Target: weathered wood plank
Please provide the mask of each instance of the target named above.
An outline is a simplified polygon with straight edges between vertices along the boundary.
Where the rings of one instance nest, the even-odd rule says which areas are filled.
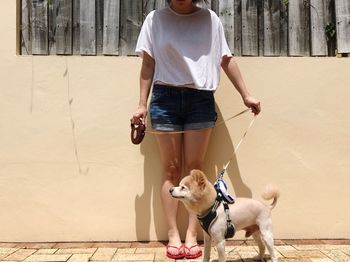
[[[57,30],[56,24],[56,20],[55,5],[57,8],[56,1],[49,1],[48,6],[49,13],[48,18],[48,22],[49,34],[48,39],[49,43],[49,54],[56,54],[56,28]]]
[[[289,14],[288,18],[289,24],[289,56],[309,56],[310,52],[310,44],[309,39],[310,41],[309,19],[309,4],[303,0],[296,0],[292,1],[289,1]]]
[[[202,7],[203,8],[211,9],[212,8],[212,4],[210,3],[213,1],[209,0],[205,2],[205,1],[199,3],[198,6]]]
[[[335,0],[336,23],[337,29],[337,47],[338,53],[350,53],[350,1],[348,0]]]
[[[73,47],[73,54],[76,55],[80,54],[80,0],[73,0],[73,22],[72,27]]]
[[[158,9],[165,8],[167,5],[166,0],[156,0],[155,8]]]
[[[234,51],[233,49],[235,57],[236,56],[241,56],[242,54],[242,1],[240,0],[235,0],[234,3]]]
[[[282,2],[280,5],[280,55],[283,56],[287,56],[288,54],[288,7],[286,3]]]
[[[32,53],[31,32],[31,24],[30,17],[31,3],[27,0],[22,0],[21,5],[21,20],[20,24],[21,34],[21,54],[24,55],[31,55]]]
[[[121,0],[121,13],[120,17],[121,21],[120,26],[120,48],[119,50],[122,55],[135,55],[135,49],[138,36],[141,28],[142,22],[142,1],[136,0],[138,1]]]
[[[49,54],[72,54],[72,4],[71,0],[55,0],[54,2],[50,1],[49,6]]]
[[[146,17],[151,11],[156,9],[156,2],[158,1],[154,0],[143,0],[143,9],[142,7],[143,21],[144,21]]]
[[[259,52],[258,47],[258,27],[257,4],[257,0],[242,0],[242,56],[258,56]]]
[[[103,44],[104,34],[103,36],[104,31],[103,27],[104,21],[104,4],[105,0],[96,0],[96,51],[97,55],[102,55],[103,53]]]
[[[219,14],[219,12],[220,0],[211,0],[211,8],[218,16]]]
[[[257,2],[257,7],[258,25],[258,54],[259,56],[263,56],[264,54],[264,1],[260,0],[258,1]]]
[[[163,8],[167,6],[166,0],[143,0],[143,6],[142,10],[143,16],[143,21],[149,13],[153,10],[159,9]]]
[[[264,56],[279,56],[281,52],[280,43],[280,24],[281,14],[280,10],[281,4],[280,0],[264,0]]]
[[[104,13],[104,30],[103,37],[104,35],[103,48],[103,54],[108,55],[118,55],[119,49],[119,23],[120,15],[119,17],[120,5],[120,0],[105,0]]]
[[[234,49],[234,5],[233,1],[223,1],[219,3],[219,17],[223,25],[224,30],[225,34],[226,40],[231,51],[232,53]]]
[[[96,12],[95,14],[96,9],[95,0],[80,0],[80,55],[96,55]]]
[[[310,15],[311,37],[311,55],[314,56],[326,56],[327,54],[327,46],[325,30],[324,15],[324,1],[322,0],[310,0]]]
[[[327,55],[330,56],[335,56],[336,44],[336,27],[335,6],[335,1],[333,0],[325,0],[324,9],[324,20],[326,33],[327,47]]]
[[[32,43],[32,54],[44,55],[48,55],[48,0],[31,0],[32,4],[31,20],[32,26],[32,37],[31,35]]]

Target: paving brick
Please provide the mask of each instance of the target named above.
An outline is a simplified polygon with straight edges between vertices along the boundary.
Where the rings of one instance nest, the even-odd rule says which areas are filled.
[[[320,250],[345,250],[343,251],[348,250],[350,249],[350,246],[348,245],[329,245],[328,244],[320,246]]]
[[[166,244],[162,242],[132,242],[131,244],[131,248],[151,248],[162,247],[166,246]]]
[[[245,241],[241,240],[227,240],[225,244],[227,246],[236,246],[245,245]]]
[[[55,261],[60,262],[58,261],[64,262],[68,260],[70,258],[71,254],[59,254],[61,255],[53,254],[45,254],[39,255],[33,254],[25,259],[24,262],[46,262]]]
[[[332,262],[334,261],[328,258],[311,258],[310,260],[313,262]]]
[[[226,259],[232,261],[239,261],[240,257],[239,253],[235,252],[227,252],[226,255]]]
[[[73,254],[69,259],[67,262],[88,262],[91,256],[90,254]]]
[[[117,254],[113,257],[112,261],[135,261],[150,260],[154,261],[155,254],[131,254],[115,253]]]
[[[31,255],[35,252],[36,252],[36,249],[19,249],[10,255],[4,258],[1,259],[3,260],[23,260],[30,256]]]
[[[120,248],[122,249],[117,249],[117,253],[123,254],[122,253],[128,254],[132,254],[135,253],[136,249],[137,248]]]
[[[15,246],[19,243],[7,242],[0,242],[0,247],[3,248],[12,248],[17,247]]]
[[[349,262],[350,260],[350,256],[349,256],[340,250],[323,250],[325,251],[321,251],[334,261],[337,262]]]
[[[350,239],[330,239],[328,240],[322,240],[320,241],[324,244],[335,245],[350,245]]]
[[[2,255],[6,255],[6,256],[10,254],[16,252],[14,251],[18,250],[18,248],[8,247],[0,247],[0,256]]]
[[[38,255],[53,254],[59,249],[39,249],[33,254]]]
[[[55,254],[90,254],[92,255],[95,251],[96,253],[97,248],[61,248],[56,251]]]
[[[282,258],[277,261],[282,262],[311,262],[311,260],[307,258],[295,258],[297,259],[289,258]]]
[[[135,252],[136,254],[139,253],[145,253],[143,254],[150,253],[162,253],[166,251],[166,248],[164,247],[158,247],[154,248],[136,248]]]
[[[167,257],[165,251],[164,252],[158,253],[155,254],[155,256],[154,260],[157,261],[168,261],[166,262],[176,261],[173,259],[171,259]]]
[[[89,248],[93,247],[94,243],[95,242],[60,242],[58,243],[54,243],[56,244],[52,247],[55,248]]]
[[[51,248],[58,243],[47,242],[41,243],[43,242],[22,242],[24,243],[19,243],[14,247],[18,248],[35,249]]]
[[[287,245],[316,245],[323,244],[322,241],[323,240],[311,239],[296,239],[294,240],[283,240],[283,242]]]
[[[298,250],[294,251],[281,251],[281,254],[286,258],[326,258],[326,255],[321,252],[318,250],[306,250],[304,251]]]
[[[318,250],[325,246],[320,245],[322,244],[319,244],[315,245],[293,245],[293,247],[297,250]]]
[[[128,242],[95,242],[92,247],[97,248],[101,247],[108,248],[130,248],[132,243]]]
[[[98,248],[96,252],[95,252],[91,258],[92,261],[98,261],[111,260],[114,255],[117,251],[117,248]]]
[[[293,246],[287,245],[283,245],[285,246],[275,246],[275,249],[279,251],[279,252],[292,251],[296,251],[296,248]]]

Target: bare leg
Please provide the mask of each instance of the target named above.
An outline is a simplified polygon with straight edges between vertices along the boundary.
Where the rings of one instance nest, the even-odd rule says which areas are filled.
[[[181,175],[182,165],[182,134],[160,134],[156,136],[158,144],[162,163],[164,172],[164,180],[161,189],[161,196],[163,207],[167,220],[169,226],[168,231],[169,245],[179,247],[182,245],[176,221],[178,205],[178,200],[172,198],[169,193],[169,189],[174,186],[178,186]],[[175,248],[169,248],[168,251],[173,254],[178,254],[179,250]]]
[[[200,130],[188,132],[184,134],[184,152],[185,170],[185,174],[188,175],[192,169],[203,169],[204,160],[209,142],[212,129],[202,129]],[[192,213],[189,213],[189,218],[188,229],[187,229],[185,245],[189,248],[197,244],[197,226],[198,224],[196,214]],[[199,247],[195,247],[189,251],[193,254],[198,253]]]

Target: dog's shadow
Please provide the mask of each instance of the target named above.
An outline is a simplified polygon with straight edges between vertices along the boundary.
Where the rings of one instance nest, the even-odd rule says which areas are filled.
[[[138,241],[148,241],[152,239],[163,240],[167,239],[167,224],[161,201],[160,192],[161,184],[163,179],[162,174],[162,167],[160,163],[160,159],[159,152],[156,141],[153,135],[147,134],[140,146],[140,150],[144,158],[144,185],[143,194],[135,196],[135,214],[136,236]],[[224,180],[228,184],[229,188],[233,188],[234,192],[229,192],[230,194],[241,197],[245,197],[252,198],[252,191],[246,186],[242,180],[236,156],[234,153],[234,146],[227,127],[227,123],[214,127],[205,161],[204,171],[211,182],[215,182],[218,171],[222,170],[232,156],[230,164],[224,176]],[[180,234],[185,235],[188,221],[187,214],[184,207],[180,204],[178,212],[178,223]],[[224,119],[220,110],[216,104],[216,111],[218,115],[218,124]],[[150,233],[150,229],[152,222],[152,218],[155,231],[156,237],[151,237]]]

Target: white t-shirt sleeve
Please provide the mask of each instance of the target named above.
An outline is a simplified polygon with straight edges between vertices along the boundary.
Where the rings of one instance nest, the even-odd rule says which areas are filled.
[[[154,11],[152,11],[152,12],[148,14],[142,26],[138,39],[135,50],[136,54],[142,58],[144,53],[145,52],[151,56],[153,59],[154,57],[153,52],[152,37],[152,33],[151,35],[152,29],[152,19]]]
[[[221,57],[227,56],[228,57],[232,57],[232,53],[229,47],[228,46],[225,36],[224,29],[222,24],[220,20],[219,22],[219,38],[221,50]]]

